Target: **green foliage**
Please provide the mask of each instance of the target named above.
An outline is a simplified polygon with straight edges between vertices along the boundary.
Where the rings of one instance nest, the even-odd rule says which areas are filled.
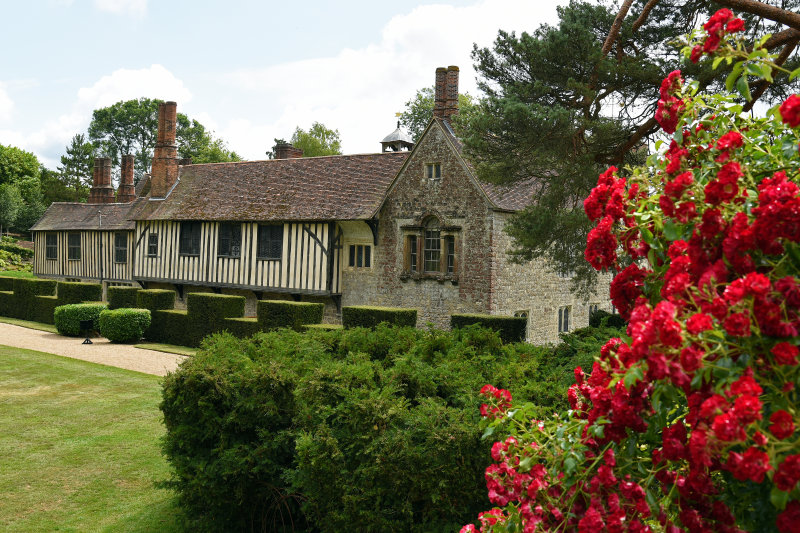
[[[226,330],[225,318],[243,317],[246,298],[242,296],[194,292],[187,295],[187,310],[189,317],[186,334],[187,342],[183,345],[190,346],[198,346],[204,337],[213,333]]]
[[[158,342],[183,346],[193,346],[195,341],[189,330],[190,322],[187,311],[170,309],[168,310],[157,310],[152,312],[152,317],[151,326],[147,328],[144,334],[145,338]]]
[[[624,329],[627,325],[624,319],[618,314],[612,314],[599,309],[589,316],[589,326],[595,328],[604,327],[608,326],[609,327]]]
[[[32,258],[34,254],[33,250],[27,249],[13,243],[9,242],[0,242],[0,250],[12,253],[21,257],[28,259]]]
[[[383,322],[397,326],[415,326],[417,318],[417,309],[363,306],[346,306],[342,308],[342,321],[344,328],[365,327],[372,328]]]
[[[314,303],[272,300],[262,300],[258,302],[257,312],[258,320],[262,330],[267,330],[288,327],[300,330],[302,325],[309,324],[319,324],[322,320],[324,309],[324,304],[320,303]]]
[[[318,122],[314,122],[307,132],[299,127],[297,127],[291,138],[290,143],[295,147],[303,150],[303,157],[310,157],[330,155],[341,155],[341,143],[339,131],[328,129],[325,125]]]
[[[13,184],[18,184],[29,179],[38,180],[40,167],[39,162],[35,155],[16,147],[0,145],[0,184],[10,183]]]
[[[262,329],[257,318],[251,317],[233,317],[224,319],[224,330],[228,331],[236,337],[243,338],[250,337]]]
[[[15,298],[12,291],[0,291],[0,316],[9,317],[15,317],[14,308]]]
[[[138,292],[141,290],[137,287],[123,286],[109,286],[107,292],[108,306],[110,310],[122,308],[135,308],[138,304]]]
[[[107,310],[107,305],[100,303],[82,303],[80,304],[69,304],[56,307],[54,311],[54,323],[60,335],[70,336],[80,336],[83,332],[80,327],[80,322],[86,320],[93,320],[93,330],[99,330],[99,317],[102,311]]]
[[[57,282],[53,280],[49,280],[32,278],[14,278],[13,284],[14,300],[13,307],[10,309],[12,317],[27,320],[34,320],[42,315],[37,310],[37,304],[34,296],[52,296],[55,294]]]
[[[0,248],[0,270],[11,271],[21,271],[30,272],[32,269],[32,265],[29,261],[25,261],[20,255]],[[22,249],[28,252],[30,250]]]
[[[175,291],[159,289],[147,289],[138,291],[136,296],[137,308],[144,308],[152,311],[156,310],[171,309],[174,307],[176,294]]]
[[[10,226],[14,225],[17,220],[18,214],[24,204],[22,197],[16,184],[12,183],[2,183],[0,186],[0,234],[4,227],[7,231]]]
[[[325,324],[321,323],[319,324],[306,324],[303,326],[303,330],[307,331],[320,330],[324,331],[329,330],[335,330],[342,329],[343,326],[336,324]]]
[[[527,317],[502,316],[479,314],[453,314],[451,317],[451,328],[455,329],[474,324],[478,324],[484,327],[494,330],[498,332],[503,342],[507,343],[520,342],[525,340],[527,327]]]
[[[16,278],[4,276],[0,276],[0,291],[13,291],[13,280]]]
[[[184,508],[198,521],[191,526],[201,530],[271,530],[320,531],[348,531],[356,524],[359,531],[454,531],[483,503],[484,473],[490,442],[480,440],[479,389],[489,381],[515,390],[516,400],[538,402],[542,415],[564,409],[566,390],[574,361],[589,359],[609,330],[588,334],[580,330],[568,336],[569,346],[557,349],[523,344],[504,344],[496,332],[473,325],[452,332],[383,326],[372,329],[359,328],[326,330],[312,325],[305,334],[286,329],[258,333],[247,341],[225,334],[208,337],[199,353],[165,378],[162,409],[167,430],[163,449],[175,471],[169,485],[177,490]]]
[[[434,104],[434,87],[426,87],[417,91],[414,97],[405,103],[405,109],[400,115],[400,124],[406,128],[416,144],[433,116]],[[454,117],[453,122],[456,132],[460,133],[461,124],[470,119],[477,109],[474,98],[467,94],[458,94],[459,113]]]
[[[151,321],[151,312],[147,309],[123,308],[117,309],[107,309],[101,312],[99,316],[99,331],[102,336],[107,338],[111,341],[125,343],[136,342],[141,339],[144,332],[150,325]]]
[[[102,285],[98,283],[64,282],[58,282],[57,289],[57,296],[60,302],[64,304],[71,303],[77,303],[95,301],[100,301],[102,298]]]
[[[58,180],[70,193],[71,201],[79,201],[84,200],[88,197],[89,189],[92,185],[95,146],[86,140],[85,134],[75,134],[72,138],[69,145],[65,148],[65,155],[61,156],[57,175]]]

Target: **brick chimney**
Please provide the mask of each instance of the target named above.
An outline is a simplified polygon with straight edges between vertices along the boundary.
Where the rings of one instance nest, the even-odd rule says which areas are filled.
[[[456,66],[448,66],[446,73],[446,87],[445,96],[446,100],[444,110],[444,118],[449,120],[454,115],[458,113],[458,94],[459,68]]]
[[[295,147],[288,143],[277,143],[273,148],[274,159],[284,159],[301,158],[303,154],[303,150]]]
[[[158,118],[158,131],[151,171],[151,188],[150,192],[151,198],[165,198],[177,180],[178,172],[176,133],[177,105],[175,101],[159,103]]]
[[[436,68],[435,79],[435,84],[434,107],[433,116],[436,118],[444,118],[444,114],[446,103],[447,71],[447,69],[443,67]]]
[[[111,159],[106,157],[96,157],[94,161],[93,178],[93,185],[90,192],[88,203],[100,204],[101,203],[114,203],[114,192],[111,183]]]
[[[120,184],[117,193],[117,202],[124,203],[132,202],[135,198],[134,181],[134,156],[129,154],[122,157],[121,168],[121,173]]]

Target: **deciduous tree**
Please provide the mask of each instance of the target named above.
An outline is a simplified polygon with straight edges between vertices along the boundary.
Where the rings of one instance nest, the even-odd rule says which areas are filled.
[[[341,155],[341,143],[339,131],[335,129],[330,129],[320,122],[314,122],[308,131],[302,129],[297,127],[289,142],[294,146],[303,150],[303,157],[310,157],[330,155]]]

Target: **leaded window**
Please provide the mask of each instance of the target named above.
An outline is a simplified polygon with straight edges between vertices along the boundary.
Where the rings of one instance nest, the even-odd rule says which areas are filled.
[[[562,333],[570,331],[570,314],[571,308],[568,306],[559,308],[558,314],[558,332]]]
[[[371,245],[349,245],[349,266],[357,268],[371,268]]]
[[[81,244],[80,233],[68,233],[68,260],[81,260]]]
[[[148,257],[156,257],[158,254],[158,234],[152,233],[148,235],[147,254]]]
[[[45,235],[45,255],[46,259],[51,260],[57,260],[57,234],[53,233],[49,233]]]
[[[257,258],[265,260],[280,260],[283,246],[283,225],[259,225],[258,231]]]
[[[201,234],[202,224],[199,222],[181,222],[180,231],[179,254],[182,255],[199,255],[200,253]]]
[[[118,232],[114,234],[114,253],[115,263],[127,263],[127,234],[125,233]]]
[[[241,223],[221,223],[219,227],[219,232],[218,255],[230,257],[240,257],[241,253]]]
[[[424,272],[437,272],[441,271],[441,233],[437,221],[434,220],[427,225],[424,231],[424,248],[423,252],[424,264]]]

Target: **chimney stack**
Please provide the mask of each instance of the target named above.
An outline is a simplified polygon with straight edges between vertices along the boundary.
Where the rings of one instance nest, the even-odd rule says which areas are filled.
[[[289,143],[277,143],[273,148],[274,159],[286,159],[301,158],[303,154],[303,150],[295,147]]]
[[[446,104],[447,71],[447,69],[443,67],[436,68],[435,83],[434,110],[432,115],[436,118],[444,118],[444,112]]]
[[[106,157],[96,157],[94,161],[93,178],[93,185],[90,192],[88,203],[98,204],[103,203],[114,203],[114,192],[111,183],[111,159]]]
[[[444,110],[444,118],[450,120],[452,116],[458,113],[458,94],[459,68],[456,66],[448,66],[446,73],[446,87],[445,96],[446,100]]]
[[[134,156],[129,154],[122,156],[120,185],[117,192],[117,202],[124,203],[132,202],[135,198],[134,181]]]
[[[175,101],[159,103],[158,118],[158,131],[151,171],[151,198],[165,198],[177,180],[178,172],[176,133],[177,105]]]

